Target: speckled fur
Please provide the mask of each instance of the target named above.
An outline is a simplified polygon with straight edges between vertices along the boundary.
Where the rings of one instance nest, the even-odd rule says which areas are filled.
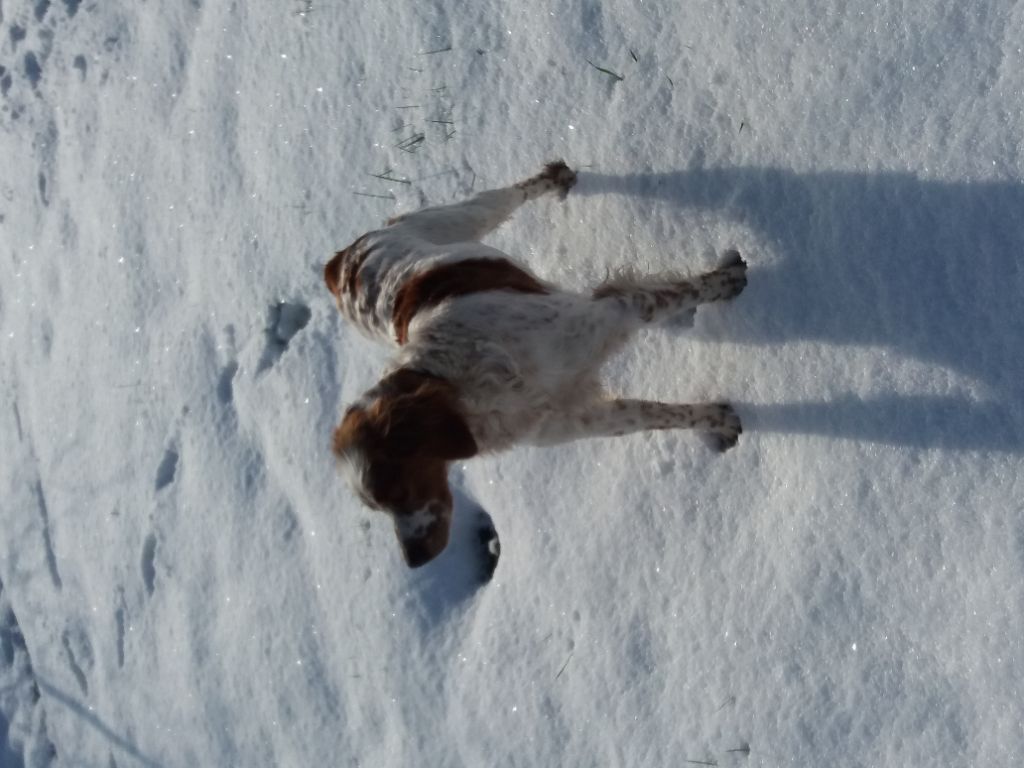
[[[615,398],[606,394],[598,378],[601,365],[643,325],[692,314],[700,304],[731,299],[746,285],[746,265],[736,251],[729,251],[718,269],[702,275],[641,277],[620,274],[586,294],[574,293],[538,280],[544,292],[482,289],[425,306],[396,330],[394,302],[404,283],[437,267],[471,259],[510,259],[507,255],[477,241],[505,221],[521,204],[552,191],[564,196],[575,182],[575,174],[562,163],[551,163],[539,174],[511,187],[484,192],[463,203],[426,209],[393,219],[386,228],[369,233],[335,256],[325,269],[325,277],[343,315],[367,335],[400,348],[384,379],[398,372],[413,372],[445,385],[479,452],[501,451],[519,443],[549,445],[588,437],[613,436],[650,429],[696,429],[710,436],[714,447],[722,451],[735,445],[742,426],[731,406],[721,403],[690,405]],[[368,391],[347,414],[380,402],[380,386]],[[335,449],[348,462],[366,461],[357,444]],[[396,519],[414,512],[389,508]],[[515,265],[532,278],[525,266]]]

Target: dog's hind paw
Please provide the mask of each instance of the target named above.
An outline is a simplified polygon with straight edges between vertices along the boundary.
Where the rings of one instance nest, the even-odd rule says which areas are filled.
[[[725,252],[717,268],[712,273],[720,282],[717,300],[730,300],[741,294],[747,284],[747,265],[738,251],[733,249]]]
[[[738,444],[738,434],[727,434],[712,432],[700,433],[701,440],[708,448],[716,453],[724,453]]]
[[[709,429],[700,433],[701,438],[708,447],[718,453],[723,453],[737,445],[739,435],[743,432],[741,421],[732,406],[723,402],[714,406],[716,412],[710,419]]]

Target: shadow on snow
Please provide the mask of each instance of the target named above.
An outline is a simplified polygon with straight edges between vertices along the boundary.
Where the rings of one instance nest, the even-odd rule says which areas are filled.
[[[750,284],[742,300],[743,319],[717,329],[716,340],[763,346],[801,340],[841,345],[875,346],[971,377],[979,384],[975,393],[942,395],[887,394],[863,399],[853,395],[832,400],[737,404],[753,429],[817,434],[909,446],[1016,452],[1024,451],[1024,307],[1024,185],[1016,182],[947,182],[923,180],[908,173],[796,172],[764,167],[732,167],[628,175],[582,174],[575,195],[611,193],[653,199],[684,209],[714,210],[752,229],[779,258],[767,266],[758,266],[758,253],[749,253]]]
[[[490,581],[497,561],[488,557],[485,543],[481,537],[482,532],[496,535],[490,515],[461,489],[462,479],[458,470],[452,472],[451,487],[454,499],[454,508],[449,543],[444,552],[433,561],[410,573],[409,588],[419,604],[428,623],[435,624],[447,618],[452,611],[469,604],[469,599]]]
[[[143,753],[130,738],[118,734],[88,707],[60,689],[42,680],[37,680],[40,691],[52,701],[59,703],[75,714],[81,721],[101,735],[113,748],[115,747],[132,758],[139,764],[148,768],[160,768],[160,763]]]

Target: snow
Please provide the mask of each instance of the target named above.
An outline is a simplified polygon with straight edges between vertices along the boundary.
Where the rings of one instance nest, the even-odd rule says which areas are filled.
[[[245,3],[114,4],[5,0],[0,8],[0,451],[0,766],[370,765],[679,765],[690,759],[726,766],[1015,765],[1024,757],[1024,362],[1024,272],[1024,5],[1019,3],[697,0],[683,5],[621,2]],[[645,332],[607,371],[616,390],[672,401],[730,399],[745,421],[739,447],[719,457],[685,433],[642,435],[478,458],[452,468],[457,507],[450,551],[423,570],[406,570],[389,520],[362,507],[333,467],[328,436],[344,405],[375,381],[386,355],[341,322],[319,277],[329,254],[391,215],[519,180],[558,156],[581,171],[567,202],[538,201],[490,239],[549,279],[580,289],[618,268],[703,270],[736,246],[751,265],[748,290],[732,304],[701,309],[694,328]],[[493,517],[503,548],[493,580],[480,588],[471,569],[474,508]]]

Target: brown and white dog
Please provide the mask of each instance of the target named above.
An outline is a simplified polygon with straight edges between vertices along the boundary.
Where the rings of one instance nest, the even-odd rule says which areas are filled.
[[[326,263],[324,278],[343,316],[368,336],[394,346],[398,352],[382,379],[347,409],[333,436],[333,450],[358,495],[369,506],[390,513],[407,564],[415,568],[435,558],[447,545],[453,502],[447,479],[448,463],[481,453],[502,451],[518,443],[549,445],[588,437],[619,435],[649,429],[699,429],[711,436],[720,451],[736,445],[741,423],[729,404],[686,405],[617,398],[606,395],[598,379],[599,366],[643,325],[692,314],[698,304],[735,298],[746,285],[746,265],[737,252],[730,251],[718,269],[698,276],[617,277],[582,295],[541,280],[502,252],[478,242],[524,203],[552,191],[564,199],[577,175],[562,162],[553,162],[536,175],[511,187],[483,192],[463,203],[428,208],[390,220],[384,228],[365,234]]]

